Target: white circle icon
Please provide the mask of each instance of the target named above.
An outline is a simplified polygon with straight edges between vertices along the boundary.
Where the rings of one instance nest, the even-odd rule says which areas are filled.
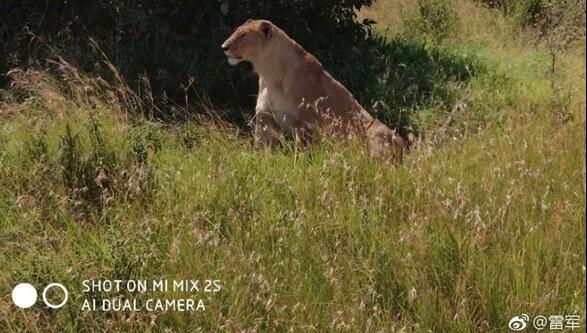
[[[34,286],[28,283],[21,283],[14,287],[12,294],[12,299],[15,305],[21,308],[28,308],[34,305],[37,299],[37,292]]]
[[[43,291],[43,300],[45,303],[49,308],[56,309],[60,308],[64,306],[68,299],[68,292],[66,288],[61,284],[57,283],[52,283],[48,285],[47,285]],[[61,289],[64,293],[64,298],[62,302],[58,304],[54,304],[50,303],[47,299],[47,293],[51,287],[57,287]]]

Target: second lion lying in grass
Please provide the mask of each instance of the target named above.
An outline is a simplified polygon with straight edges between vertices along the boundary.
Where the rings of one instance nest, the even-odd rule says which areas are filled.
[[[257,100],[255,120],[255,137],[264,144],[273,145],[281,141],[282,133],[303,141],[312,140],[320,129],[337,139],[348,138],[356,138],[366,141],[372,154],[385,159],[400,160],[406,147],[405,141],[392,130],[373,117],[361,106],[347,89],[324,70],[320,62],[286,34],[283,30],[266,20],[249,20],[238,28],[222,45],[230,64],[235,65],[243,61],[251,62],[259,78],[259,91]]]

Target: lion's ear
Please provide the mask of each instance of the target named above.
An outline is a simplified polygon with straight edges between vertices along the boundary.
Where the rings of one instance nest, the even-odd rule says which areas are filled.
[[[253,19],[249,19],[244,23],[247,24],[253,22]]]
[[[260,28],[263,33],[267,39],[268,39],[272,38],[273,34],[273,32],[272,25],[268,22],[264,21],[262,22],[261,23]]]

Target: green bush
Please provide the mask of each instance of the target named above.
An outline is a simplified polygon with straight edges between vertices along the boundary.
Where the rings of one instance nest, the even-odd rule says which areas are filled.
[[[309,0],[247,1],[228,0],[172,1],[111,1],[101,0],[86,4],[78,2],[52,1],[45,5],[33,0],[3,2],[0,6],[0,36],[5,54],[0,55],[0,70],[5,71],[14,66],[46,66],[43,60],[55,51],[83,70],[113,81],[119,81],[103,63],[102,50],[130,85],[151,105],[152,98],[158,107],[146,107],[138,111],[163,120],[183,120],[193,112],[210,106],[223,110],[224,117],[239,125],[245,125],[254,108],[257,81],[249,66],[229,66],[220,46],[236,26],[249,18],[268,18],[283,28],[321,61],[326,69],[345,85],[369,111],[373,111],[377,117],[403,134],[415,131],[412,114],[422,106],[431,103],[451,106],[454,82],[466,82],[475,69],[469,60],[432,48],[455,29],[455,15],[449,0],[419,1],[419,10],[413,22],[415,36],[389,41],[370,33],[370,21],[357,22],[355,9],[372,4],[373,0],[330,0],[317,2]],[[146,158],[148,152],[138,140],[132,151],[139,160]],[[101,49],[97,50],[89,38],[94,39]],[[190,112],[183,112],[186,105]]]
[[[556,30],[563,30],[568,34],[572,34],[574,39],[584,38],[585,34],[585,17],[586,5],[584,1],[566,0],[476,0],[488,7],[501,10],[506,15],[514,16],[522,26],[536,28],[541,35],[546,35],[551,33]]]
[[[406,22],[413,38],[424,39],[431,42],[438,43],[452,34],[457,30],[458,19],[451,0],[417,0],[417,13]]]
[[[192,102],[203,96],[208,96],[216,107],[223,107],[234,120],[242,116],[241,107],[251,109],[254,99],[250,96],[256,93],[256,82],[248,67],[229,67],[220,46],[234,28],[250,18],[265,18],[274,21],[320,59],[328,69],[360,97],[373,73],[377,54],[371,51],[375,43],[369,39],[369,22],[357,23],[355,10],[372,4],[373,0],[265,0],[200,0],[196,1],[178,0],[131,0],[64,1],[11,0],[0,3],[0,71],[4,73],[14,66],[42,65],[49,53],[55,51],[84,70],[107,77],[108,71],[101,63],[102,57],[91,45],[88,38],[93,38],[111,61],[123,74],[131,86],[138,90],[143,75],[149,79],[157,103],[171,106],[161,109],[165,112],[154,116],[176,118],[184,115],[180,112],[173,112],[174,101],[184,101],[187,94]],[[354,64],[349,67],[350,59]]]

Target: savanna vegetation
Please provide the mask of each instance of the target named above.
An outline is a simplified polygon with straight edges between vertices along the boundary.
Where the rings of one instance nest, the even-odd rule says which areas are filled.
[[[487,332],[508,331],[508,321],[515,315],[579,315],[585,331],[586,154],[585,125],[585,2],[557,0],[529,0],[227,1],[96,1],[86,7],[74,2],[7,1],[0,4],[0,63],[5,74],[0,99],[0,332]],[[367,109],[402,133],[418,137],[402,164],[390,166],[374,159],[359,145],[327,141],[302,149],[286,141],[280,149],[268,150],[254,146],[247,123],[254,101],[254,77],[249,67],[229,68],[218,47],[233,27],[249,17],[266,17],[283,26],[353,91]],[[193,296],[204,299],[206,312],[82,312],[83,279],[221,279],[223,288],[219,293]],[[39,303],[29,309],[16,309],[9,295],[13,287],[22,281],[41,287],[59,281],[70,289],[70,301],[57,311]],[[137,297],[174,297],[174,293],[153,293]],[[116,297],[105,292],[94,297]]]

